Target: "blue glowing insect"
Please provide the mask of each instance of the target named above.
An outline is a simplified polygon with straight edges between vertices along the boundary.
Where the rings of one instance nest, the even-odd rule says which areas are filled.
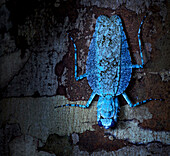
[[[86,64],[86,73],[78,77],[77,74],[77,49],[72,37],[70,37],[73,43],[75,51],[75,77],[76,81],[77,81],[85,77],[87,77],[88,82],[93,91],[86,105],[68,104],[60,106],[56,106],[55,108],[67,106],[80,107],[85,108],[89,107],[92,101],[96,94],[100,96],[97,105],[97,119],[99,126],[102,126],[107,129],[114,126],[117,121],[117,114],[119,110],[119,105],[118,96],[123,95],[130,107],[134,107],[152,100],[158,100],[156,99],[149,99],[133,104],[132,103],[125,92],[125,90],[128,86],[131,78],[132,68],[143,68],[144,63],[143,58],[141,47],[141,43],[140,34],[142,25],[145,18],[142,21],[139,28],[138,35],[139,44],[141,60],[142,64],[140,65],[137,64],[135,65],[132,64],[129,50],[127,40],[125,33],[123,29],[122,22],[120,17],[116,15],[112,16],[109,18],[103,15],[102,15],[97,18],[95,29],[92,40],[90,45],[87,59]]]

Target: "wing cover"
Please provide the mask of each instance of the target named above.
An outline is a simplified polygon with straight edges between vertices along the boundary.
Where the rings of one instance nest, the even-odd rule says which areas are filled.
[[[120,67],[123,65],[127,66],[125,65],[129,64],[129,59],[131,64],[131,58],[126,59],[126,57],[130,57],[130,56],[128,49],[128,45],[126,39],[125,33],[124,33],[120,17],[116,15],[115,15],[110,18],[102,15],[97,18],[95,30],[89,49],[86,65],[86,70],[88,82],[93,91],[97,94],[100,95],[110,94],[115,96],[121,93],[124,88],[127,89],[123,86],[128,86],[129,82],[129,74],[131,76],[131,74],[132,73],[128,74],[125,72],[129,72],[129,70]],[[124,82],[123,78],[124,80],[125,78],[125,84]],[[119,88],[122,87],[123,89]]]

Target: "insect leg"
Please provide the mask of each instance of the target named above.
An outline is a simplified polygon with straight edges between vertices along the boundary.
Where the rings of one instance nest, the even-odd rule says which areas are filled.
[[[55,109],[60,107],[64,107],[68,106],[75,107],[88,108],[92,102],[92,101],[94,98],[96,94],[97,93],[93,92],[92,93],[86,105],[72,104],[67,104],[59,106],[56,106]]]
[[[145,15],[140,25],[138,33],[138,39],[140,52],[141,60],[142,64],[141,65],[135,64],[137,65],[132,65],[133,68],[143,68],[144,63],[142,51],[141,44],[141,37],[139,36],[141,36],[140,32],[141,34],[141,29],[144,21],[146,17]]]
[[[77,73],[77,67],[78,69],[77,60],[77,48],[75,43],[72,37],[70,36],[69,36],[73,43],[74,48],[75,52],[75,77],[76,81],[77,81],[84,78],[85,76],[86,78],[86,73],[82,75],[81,74],[78,78]]]
[[[148,102],[151,101],[156,100],[163,101],[163,99],[155,99],[149,98],[151,99],[144,100],[140,102],[135,103],[137,104],[132,104],[131,100],[129,98],[125,92],[122,94],[125,99],[129,105],[131,107],[135,107]]]

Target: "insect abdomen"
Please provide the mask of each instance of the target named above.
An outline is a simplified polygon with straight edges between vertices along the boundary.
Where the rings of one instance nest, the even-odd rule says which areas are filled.
[[[115,15],[110,18],[109,18],[105,16],[99,16],[97,20],[95,30],[92,41],[90,46],[87,60],[86,67],[87,78],[90,86],[97,94],[102,95],[107,94],[116,95],[121,94],[121,92],[125,90],[129,83],[131,75],[131,69],[122,68],[122,66],[126,65],[127,64],[131,66],[131,60],[125,35],[123,29],[120,17],[116,15]],[[125,79],[125,81],[122,80]]]
[[[121,35],[122,33],[121,42],[121,55],[120,72],[120,76],[119,85],[118,87],[117,96],[123,93],[128,86],[131,78],[132,71],[132,67],[131,58],[128,45],[126,36],[122,25],[120,25],[121,29]]]

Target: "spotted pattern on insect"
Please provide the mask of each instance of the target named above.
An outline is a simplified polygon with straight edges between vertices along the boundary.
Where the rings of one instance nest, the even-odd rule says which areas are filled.
[[[90,45],[87,59],[86,64],[86,73],[77,77],[77,49],[73,39],[70,35],[70,38],[73,42],[75,53],[75,77],[76,81],[77,81],[85,77],[87,77],[88,82],[93,91],[86,105],[68,104],[60,106],[56,106],[55,108],[69,106],[86,108],[90,106],[95,95],[99,95],[99,99],[97,105],[97,119],[99,126],[102,126],[107,129],[114,126],[117,120],[119,109],[119,105],[118,96],[123,94],[123,96],[131,108],[145,103],[149,101],[156,100],[162,100],[160,99],[152,99],[152,98],[133,104],[132,103],[125,92],[125,91],[128,86],[130,81],[133,68],[143,68],[144,63],[143,58],[141,47],[141,41],[140,37],[141,29],[143,22],[146,17],[146,15],[141,23],[139,28],[138,35],[139,44],[141,60],[142,64],[140,65],[137,64],[135,65],[132,64],[129,50],[127,40],[125,33],[123,29],[122,22],[120,17],[116,15],[112,16],[109,18],[103,15],[102,15],[97,18],[95,29],[92,40]]]

